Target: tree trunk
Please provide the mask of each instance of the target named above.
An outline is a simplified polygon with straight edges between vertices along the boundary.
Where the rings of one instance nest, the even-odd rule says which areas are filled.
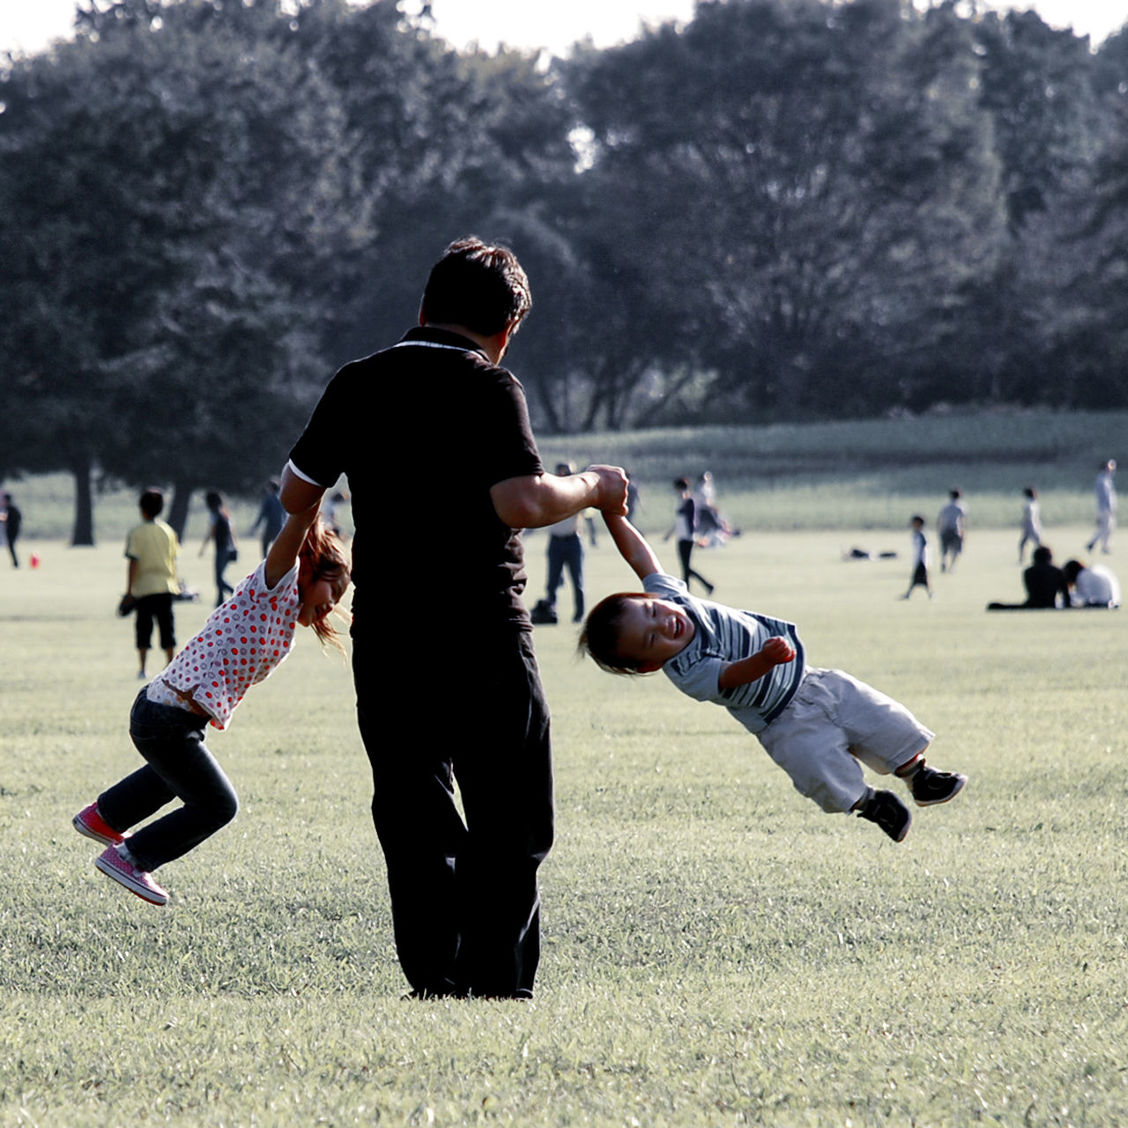
[[[72,460],[70,468],[75,480],[75,517],[72,540],[72,546],[94,546],[93,504],[91,476],[92,472],[91,459],[87,456],[77,456]]]
[[[174,482],[173,496],[167,519],[169,524],[176,533],[178,539],[182,542],[188,516],[190,500],[194,487],[190,484],[182,481]]]

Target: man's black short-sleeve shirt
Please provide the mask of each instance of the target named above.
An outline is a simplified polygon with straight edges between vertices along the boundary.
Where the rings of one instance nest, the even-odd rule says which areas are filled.
[[[289,456],[294,467],[312,482],[331,489],[343,472],[348,477],[356,535],[353,545],[356,627],[374,628],[383,607],[400,625],[417,617],[421,630],[441,635],[460,626],[476,630],[528,625],[522,595],[525,579],[521,538],[497,517],[488,491],[499,481],[543,472],[520,383],[506,369],[491,364],[472,342],[454,333],[419,327],[410,331],[398,345],[344,366],[332,379]]]

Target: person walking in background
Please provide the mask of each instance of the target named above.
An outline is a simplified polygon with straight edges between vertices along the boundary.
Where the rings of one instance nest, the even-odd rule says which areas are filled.
[[[1103,463],[1095,481],[1094,488],[1096,504],[1096,533],[1086,546],[1091,553],[1099,543],[1102,553],[1108,554],[1111,550],[1111,539],[1116,523],[1117,499],[1113,478],[1117,465],[1115,460],[1110,459]]]
[[[284,523],[286,515],[279,498],[280,484],[277,479],[272,479],[267,482],[261,501],[259,511],[251,530],[252,535],[261,527],[261,550],[263,558],[267,556],[270,546],[277,537]]]
[[[909,523],[912,531],[913,568],[908,589],[902,598],[908,600],[916,586],[924,586],[930,600],[933,596],[929,573],[929,547],[927,537],[924,531],[925,520],[922,516],[914,515]]]
[[[202,556],[210,541],[215,545],[215,579],[217,591],[216,606],[219,606],[234,589],[225,576],[225,570],[228,564],[237,559],[237,549],[229,515],[218,492],[210,490],[206,495],[205,500],[209,513],[209,525],[198,555]]]
[[[159,517],[164,505],[163,493],[154,488],[148,488],[139,497],[141,523],[128,533],[125,552],[128,563],[126,592],[134,601],[136,647],[139,659],[138,678],[146,677],[147,654],[151,646],[153,623],[157,623],[160,644],[168,663],[173,659],[176,644],[172,603],[179,590],[176,568],[179,546],[175,531]]]
[[[372,816],[386,864],[397,955],[415,997],[531,999],[540,956],[538,869],[554,842],[554,806],[549,714],[536,663],[530,618],[522,596],[526,581],[521,529],[548,527],[591,506],[618,513],[625,509],[626,476],[616,467],[593,467],[565,478],[545,473],[530,425],[523,388],[501,363],[532,302],[528,280],[512,250],[469,237],[451,243],[429,273],[416,326],[390,347],[341,368],[329,384],[290,454],[282,480],[281,502],[290,513],[314,504],[346,474],[354,515],[353,665],[358,723],[373,775]],[[410,472],[413,494],[440,532],[405,555],[387,548],[389,481]],[[457,662],[436,683],[436,632],[450,622],[469,660]],[[413,718],[410,741],[394,736],[401,717]],[[383,427],[384,419],[417,421],[419,425]],[[440,597],[438,621],[430,603]]]
[[[937,531],[940,542],[940,562],[941,572],[953,571],[965,543],[967,508],[962,499],[962,491],[954,487],[949,493],[949,499],[939,512],[937,523]]]
[[[573,623],[582,621],[585,608],[583,569],[584,547],[578,529],[581,514],[574,514],[548,527],[546,602],[550,610],[555,614],[557,592],[562,582],[565,568],[568,572],[573,590]],[[575,473],[569,463],[558,463],[553,471],[557,477],[566,477]]]
[[[696,506],[687,477],[681,477],[674,481],[673,485],[680,498],[675,513],[675,523],[666,533],[664,539],[669,540],[671,536],[675,537],[678,555],[682,573],[682,579],[688,589],[690,578],[696,579],[705,589],[706,593],[711,595],[715,586],[693,569],[691,565],[692,552],[695,545],[696,525]]]
[[[3,496],[3,507],[0,511],[0,519],[3,523],[4,532],[13,567],[19,568],[19,561],[16,550],[16,542],[20,534],[22,522],[22,515],[21,511],[14,501],[11,493],[5,492]],[[35,563],[33,559],[33,568]]]
[[[1021,566],[1023,562],[1025,546],[1031,542],[1036,549],[1042,542],[1042,530],[1040,518],[1040,512],[1037,489],[1029,485],[1023,492],[1025,498],[1022,517],[1022,530],[1018,547],[1018,561]]]

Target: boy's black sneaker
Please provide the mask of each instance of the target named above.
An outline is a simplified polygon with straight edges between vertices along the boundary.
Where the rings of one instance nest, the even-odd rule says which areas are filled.
[[[869,800],[858,811],[859,816],[873,822],[897,843],[903,841],[911,827],[912,817],[908,808],[889,790],[876,791]]]
[[[967,777],[961,774],[938,771],[924,765],[911,779],[910,790],[916,804],[921,807],[949,802],[959,793],[967,782]]]

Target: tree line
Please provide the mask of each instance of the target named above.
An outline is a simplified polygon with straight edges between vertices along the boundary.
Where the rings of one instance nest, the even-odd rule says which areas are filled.
[[[907,0],[700,0],[690,24],[658,26],[611,50],[580,43],[565,60],[522,51],[456,51],[390,0],[357,9],[344,1],[80,0],[74,40],[0,67],[0,344],[4,405],[0,474],[65,469],[76,478],[76,543],[91,543],[96,482],[172,483],[174,524],[182,525],[193,489],[250,490],[276,468],[333,368],[394,340],[413,319],[424,273],[450,238],[470,231],[514,246],[533,280],[534,311],[511,351],[540,430],[565,433],[691,422],[797,420],[922,410],[931,405],[1035,404],[1096,409],[1128,405],[1128,28],[1094,49],[1087,38],[1049,28],[1035,13],[978,13],[948,1],[922,9]]]

